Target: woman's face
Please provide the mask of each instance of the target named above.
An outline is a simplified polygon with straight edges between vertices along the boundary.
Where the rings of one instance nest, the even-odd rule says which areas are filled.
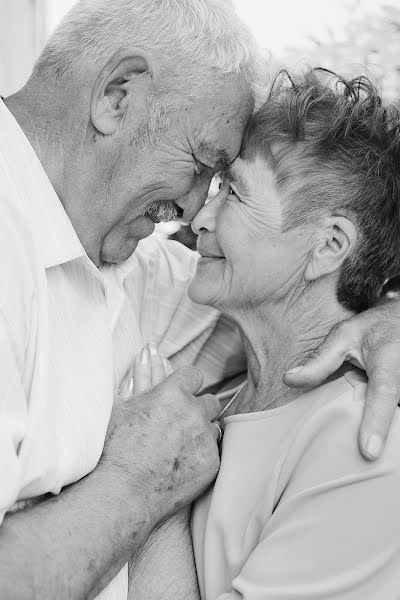
[[[266,160],[257,156],[250,160],[236,159],[226,173],[219,194],[202,208],[193,221],[192,228],[198,235],[198,250],[201,256],[195,276],[189,288],[189,295],[195,302],[212,305],[221,310],[238,310],[257,307],[264,302],[276,301],[303,285],[303,275],[312,242],[312,232],[306,228],[294,228],[282,234],[285,203],[276,186],[274,173]]]

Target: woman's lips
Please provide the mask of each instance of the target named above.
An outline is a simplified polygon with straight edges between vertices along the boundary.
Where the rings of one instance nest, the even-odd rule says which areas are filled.
[[[200,261],[202,262],[219,260],[223,260],[226,258],[223,256],[203,255],[200,255]]]
[[[204,249],[200,247],[200,249],[198,246],[197,251],[200,255],[202,258],[219,259],[226,258],[221,253],[213,252],[214,251]]]

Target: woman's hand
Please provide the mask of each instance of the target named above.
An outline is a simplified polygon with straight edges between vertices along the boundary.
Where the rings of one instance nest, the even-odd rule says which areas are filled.
[[[400,301],[387,299],[382,301],[373,308],[340,323],[333,328],[325,340],[315,350],[302,365],[287,372],[284,377],[285,384],[292,387],[304,388],[318,385],[339,368],[344,361],[350,361],[365,370],[368,376],[367,400],[359,436],[360,447],[363,454],[368,460],[374,460],[381,455],[388,433],[395,409],[400,401]]]
[[[135,395],[141,394],[160,383],[173,372],[172,366],[166,357],[158,352],[157,346],[153,342],[145,345],[141,352],[136,358],[134,362],[133,372],[134,390]]]

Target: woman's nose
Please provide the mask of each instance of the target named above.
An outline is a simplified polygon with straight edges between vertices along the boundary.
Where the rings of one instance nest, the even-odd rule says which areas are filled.
[[[205,231],[211,232],[215,232],[216,226],[217,216],[226,195],[225,186],[222,187],[217,195],[202,207],[192,221],[191,225],[193,232],[197,235]]]

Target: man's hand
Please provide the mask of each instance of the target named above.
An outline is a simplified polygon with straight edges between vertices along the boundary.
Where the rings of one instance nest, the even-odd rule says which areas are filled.
[[[151,521],[155,524],[188,504],[200,495],[210,484],[216,476],[219,466],[219,457],[217,443],[217,428],[211,423],[220,410],[219,403],[213,395],[206,395],[196,398],[194,394],[200,389],[203,379],[201,372],[194,367],[186,367],[177,371],[156,386],[127,400],[115,402],[106,438],[102,461],[110,464],[132,480],[132,489],[144,497]],[[135,376],[135,392],[149,387],[152,383],[165,377],[165,371],[162,367],[162,358],[155,362],[154,374],[146,381],[145,374],[149,369],[150,351],[146,348],[135,365],[136,374],[141,370],[142,385]]]
[[[288,386],[301,388],[314,387],[322,382],[339,368],[344,361],[349,361],[365,370],[369,379],[367,393],[367,400],[359,435],[360,448],[364,456],[371,461],[378,458],[382,453],[395,409],[400,399],[400,300],[382,300],[376,307],[343,322],[334,327],[326,338],[307,359],[304,364],[287,372],[284,377],[284,381]]]
[[[172,597],[176,600],[198,600],[199,596],[190,529],[189,521],[190,515],[190,506],[182,509],[155,528],[140,549],[129,563],[129,583],[128,600],[139,598],[143,600],[151,600],[155,598],[159,600],[168,600]],[[154,344],[149,344],[135,361],[133,374],[135,393],[142,393],[159,384],[174,371],[165,356],[160,355]]]

